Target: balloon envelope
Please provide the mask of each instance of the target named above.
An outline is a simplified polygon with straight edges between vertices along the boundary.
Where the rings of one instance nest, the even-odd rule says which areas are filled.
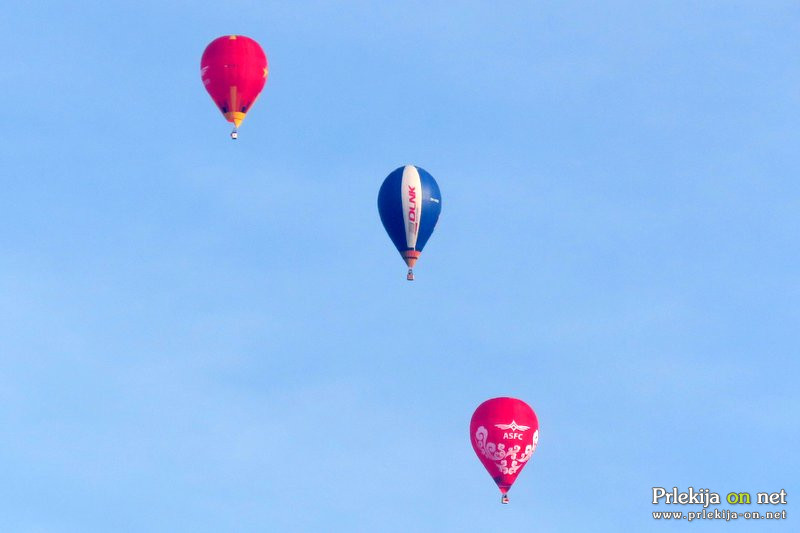
[[[531,457],[538,443],[538,419],[532,408],[520,399],[501,397],[485,401],[477,408],[472,417],[470,427],[470,437],[474,451],[504,496],[507,492]]]
[[[266,56],[259,44],[251,38],[239,35],[227,35],[216,39],[209,44],[202,55],[201,64],[201,78],[207,91],[226,119],[238,127],[255,102],[264,86],[268,75],[268,64]]]
[[[381,220],[386,231],[409,268],[413,268],[420,254],[433,232],[441,212],[441,195],[437,182],[426,170],[413,165],[408,165],[396,169],[386,177],[380,189],[378,197],[378,207]]]

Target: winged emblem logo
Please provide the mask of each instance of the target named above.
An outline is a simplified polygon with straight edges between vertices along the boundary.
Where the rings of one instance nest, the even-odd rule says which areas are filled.
[[[495,427],[502,430],[523,431],[529,430],[531,426],[519,425],[514,421],[509,424],[495,424]]]

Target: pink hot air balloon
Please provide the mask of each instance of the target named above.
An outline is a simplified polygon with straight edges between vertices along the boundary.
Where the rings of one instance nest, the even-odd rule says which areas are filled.
[[[502,493],[501,503],[508,503],[507,493],[522,469],[530,459],[538,443],[538,419],[532,408],[521,400],[508,397],[501,397],[485,401],[477,408],[472,417],[470,427],[470,437],[474,451]]]
[[[238,139],[238,128],[256,101],[266,82],[268,75],[268,61],[262,48],[254,39],[240,35],[227,35],[216,39],[207,46],[201,58],[201,78],[206,89],[226,119],[235,125],[230,138]]]

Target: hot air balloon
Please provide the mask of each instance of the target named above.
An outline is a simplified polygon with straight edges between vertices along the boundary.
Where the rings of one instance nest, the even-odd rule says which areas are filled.
[[[268,74],[268,63],[265,53],[255,40],[241,35],[228,35],[216,39],[207,46],[201,58],[201,78],[207,91],[226,119],[235,125],[230,137],[235,140],[238,136],[238,128],[257,99],[266,82]]]
[[[538,419],[532,408],[521,400],[508,397],[501,397],[488,400],[481,404],[473,414],[470,425],[470,437],[474,451],[499,488],[502,495],[501,502],[507,505],[508,499],[507,493],[522,469],[527,464],[538,444]]]
[[[386,231],[409,268],[407,278],[410,281],[414,280],[413,268],[436,225],[441,209],[441,197],[438,185],[432,176],[422,168],[412,165],[406,165],[391,172],[384,181],[378,194],[378,207],[381,220]]]

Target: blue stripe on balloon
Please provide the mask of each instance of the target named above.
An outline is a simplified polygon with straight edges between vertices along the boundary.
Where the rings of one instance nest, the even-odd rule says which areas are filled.
[[[419,173],[422,185],[423,195],[421,218],[421,222],[418,234],[416,246],[416,250],[421,252],[433,232],[441,211],[441,194],[437,183],[433,177],[426,171],[420,167],[416,167]]]

